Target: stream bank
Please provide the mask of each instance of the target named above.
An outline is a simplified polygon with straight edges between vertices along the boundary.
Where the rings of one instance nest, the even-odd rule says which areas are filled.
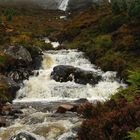
[[[23,85],[17,93],[17,98],[13,101],[14,107],[21,111],[23,113],[18,115],[18,118],[11,122],[10,125],[5,128],[1,128],[0,133],[0,137],[3,139],[14,139],[14,137],[24,137],[28,136],[32,137],[36,140],[43,140],[47,139],[54,140],[60,140],[77,139],[77,132],[81,124],[83,119],[76,113],[78,108],[81,104],[91,102],[95,104],[98,101],[103,101],[109,98],[111,94],[116,93],[118,88],[125,86],[116,77],[116,72],[109,72],[109,71],[105,73],[98,68],[92,64],[85,58],[83,53],[76,50],[52,50],[44,52],[43,59],[40,69],[35,71],[39,74],[28,77],[30,79],[24,80]],[[68,79],[68,81],[55,81],[51,76],[53,71],[56,71],[55,66],[68,67],[69,64],[73,70],[73,67],[78,73],[79,80],[83,80],[86,76],[90,82],[88,83],[78,82],[78,83],[74,80],[75,76],[75,72],[70,70],[71,69],[66,69],[66,74],[65,75]],[[100,76],[100,79],[94,76],[95,79],[99,79],[95,82],[97,83],[90,84],[92,74],[95,75]],[[57,77],[60,75],[56,72],[55,76]],[[69,77],[73,77],[73,79],[69,80],[68,76]],[[61,69],[57,72],[61,73]]]

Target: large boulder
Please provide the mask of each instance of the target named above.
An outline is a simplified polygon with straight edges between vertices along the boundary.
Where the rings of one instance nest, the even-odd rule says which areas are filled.
[[[28,79],[29,77],[32,73],[33,67],[34,67],[33,65],[33,61],[30,53],[25,47],[21,46],[7,46],[0,50],[0,58],[2,61],[0,63],[0,72],[3,73],[3,74],[17,82],[19,82],[25,79]]]
[[[67,65],[61,65],[54,67],[53,72],[51,74],[51,78],[58,82],[62,82],[73,81],[80,84],[88,84],[88,83],[92,85],[93,85],[97,84],[102,77],[96,73],[92,71],[88,71],[75,67]]]
[[[20,88],[20,86],[14,81],[10,78],[6,77],[2,75],[0,75],[0,102],[9,101],[11,101],[15,98],[17,90],[21,89]]]
[[[25,62],[27,65],[27,63],[31,63],[32,62],[32,58],[29,52],[25,47],[21,46],[9,46],[4,49],[4,53],[19,61]]]

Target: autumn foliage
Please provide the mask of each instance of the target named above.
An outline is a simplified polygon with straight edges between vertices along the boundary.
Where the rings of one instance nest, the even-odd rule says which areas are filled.
[[[97,103],[96,107],[89,103],[86,103],[86,104],[79,107],[78,112],[83,115],[86,119],[83,123],[78,133],[78,136],[79,140],[129,140],[128,133],[129,131],[133,131],[138,127],[140,126],[140,95],[136,96],[132,103],[128,103],[126,99],[121,95],[119,100],[117,103],[115,100],[111,100],[107,102],[103,103]]]

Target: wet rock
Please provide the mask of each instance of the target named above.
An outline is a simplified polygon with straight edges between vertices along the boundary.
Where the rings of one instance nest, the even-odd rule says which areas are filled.
[[[21,132],[16,135],[10,138],[9,140],[25,140],[23,139],[28,140],[38,140],[36,138],[29,133],[27,132]]]
[[[51,77],[55,80],[61,82],[65,82],[74,80],[73,79],[72,74],[74,73],[75,69],[75,68],[71,66],[60,65],[55,67],[54,68],[52,74],[51,72]]]
[[[2,75],[0,75],[0,98],[1,96],[0,100],[1,102],[6,100],[7,101],[12,101],[12,99],[14,99],[16,95],[16,91],[20,89],[20,86],[14,81],[10,78],[6,77]]]
[[[0,127],[5,127],[6,125],[6,119],[4,117],[0,117]]]
[[[25,47],[19,46],[6,46],[8,47],[3,47],[5,48],[0,49],[0,56],[5,60],[3,64],[1,65],[0,66],[0,70],[2,74],[10,78],[16,82],[20,82],[26,79],[28,79],[32,72],[34,66],[33,65],[33,61],[30,53]]]
[[[33,61],[34,69],[37,70],[41,67],[42,61],[43,59],[41,55],[37,56],[33,59]]]
[[[62,104],[64,105],[60,105],[57,110],[56,112],[59,113],[64,113],[68,111],[75,112],[76,112],[77,108],[77,106],[68,104]]]
[[[9,115],[14,116],[19,116],[17,115],[22,114],[24,113],[20,110],[14,109],[12,109],[10,113],[9,111]]]
[[[79,68],[67,65],[61,65],[54,67],[53,72],[51,74],[51,78],[59,82],[62,82],[73,81],[80,84],[86,84],[88,83],[93,85],[97,84],[99,80],[101,80],[102,77],[97,74],[97,73],[90,71],[83,70]]]
[[[8,103],[4,104],[2,108],[2,113],[1,111],[2,115],[7,115],[11,112],[13,107],[12,104]]]
[[[77,100],[73,103],[82,104],[90,101],[86,100],[88,99],[82,98]]]
[[[15,81],[16,82],[18,82],[29,78],[30,75],[33,75],[32,69],[24,68],[18,68],[20,69],[13,70],[9,72],[6,73],[7,77],[9,77]]]

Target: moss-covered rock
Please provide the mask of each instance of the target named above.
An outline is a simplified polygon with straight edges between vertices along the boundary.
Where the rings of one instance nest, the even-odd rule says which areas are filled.
[[[0,101],[2,102],[6,101],[10,101],[10,102],[14,99],[16,95],[16,91],[19,89],[19,85],[13,81],[13,80],[2,75],[0,75]]]

